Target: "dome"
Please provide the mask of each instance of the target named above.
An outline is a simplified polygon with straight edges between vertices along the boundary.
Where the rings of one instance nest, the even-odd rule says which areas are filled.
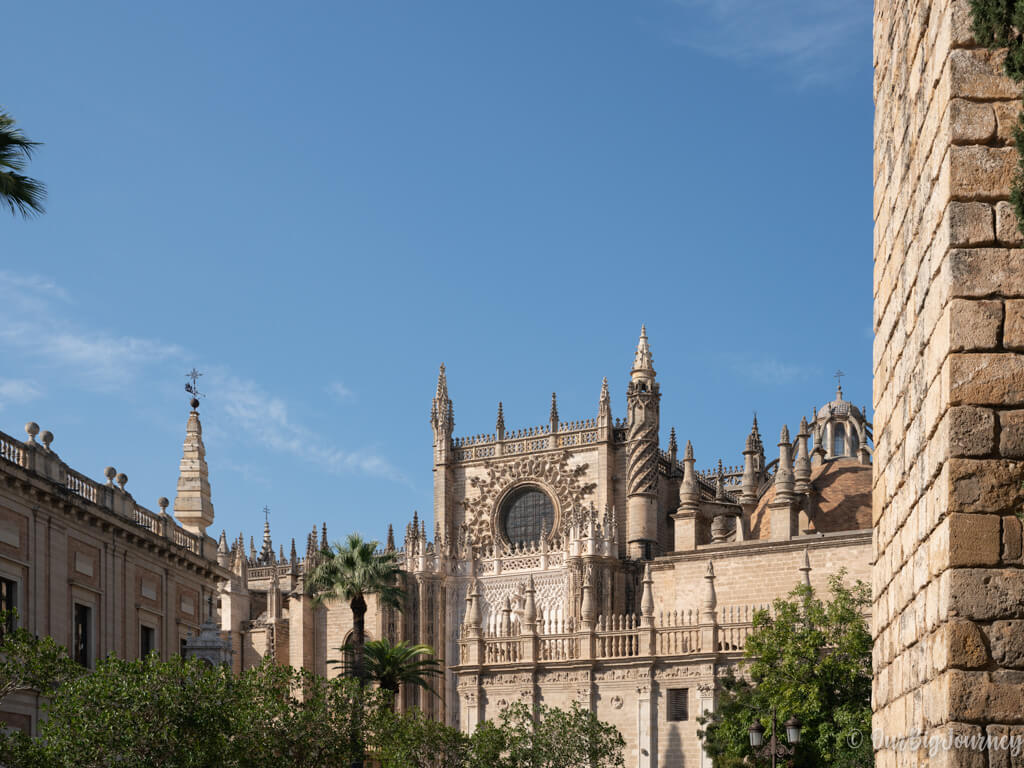
[[[837,387],[836,398],[820,407],[817,411],[816,421],[826,421],[835,416],[852,418],[859,421],[866,421],[865,417],[861,410],[848,401],[843,399],[841,386]]]

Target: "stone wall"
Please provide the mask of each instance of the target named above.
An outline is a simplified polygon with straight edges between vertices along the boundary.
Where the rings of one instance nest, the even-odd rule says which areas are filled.
[[[870,583],[871,543],[867,532],[850,532],[826,537],[796,538],[792,540],[704,546],[695,552],[672,554],[655,561],[652,568],[655,614],[672,611],[699,610],[708,560],[714,563],[716,601],[720,608],[770,604],[774,599],[785,596],[801,582],[805,548],[809,554],[811,586],[823,597],[828,596],[828,578],[843,569],[847,572],[845,582],[851,586],[857,579]]]
[[[875,114],[874,145],[874,438],[874,728],[888,739],[919,732],[935,735],[957,732],[998,735],[1010,724],[1024,724],[1024,656],[1024,634],[1016,621],[1024,616],[1024,572],[1021,567],[1021,511],[1024,446],[1024,336],[1024,250],[1006,197],[1017,157],[1010,140],[1021,91],[1001,74],[1001,56],[974,45],[968,0],[893,0],[876,2],[874,18]],[[877,752],[877,765],[1010,765],[1007,752],[961,749],[939,750],[936,754],[884,747]]]

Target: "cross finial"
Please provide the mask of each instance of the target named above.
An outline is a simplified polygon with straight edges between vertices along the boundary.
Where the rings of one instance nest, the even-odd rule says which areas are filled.
[[[265,505],[264,509],[263,510],[265,517],[265,523],[269,523],[269,506]]]
[[[206,396],[198,390],[197,381],[202,375],[194,366],[191,371],[186,374],[186,378],[190,380],[190,383],[186,383],[185,390],[192,396],[191,403],[193,409],[197,409],[199,404],[198,398]]]
[[[842,370],[838,369],[832,376],[837,379],[837,393],[841,400],[842,391],[841,386],[841,378],[846,375]]]

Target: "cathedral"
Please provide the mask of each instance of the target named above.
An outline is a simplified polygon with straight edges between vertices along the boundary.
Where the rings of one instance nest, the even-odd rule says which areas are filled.
[[[754,612],[801,583],[824,589],[830,576],[845,568],[849,579],[869,579],[871,564],[871,425],[838,387],[834,398],[800,419],[794,435],[781,424],[776,449],[767,450],[756,417],[747,437],[738,436],[742,463],[709,462],[697,470],[699,446],[679,447],[673,430],[664,450],[660,442],[660,388],[645,328],[633,356],[623,413],[616,418],[605,381],[591,416],[562,422],[554,395],[546,424],[507,429],[500,404],[493,432],[456,437],[455,408],[442,364],[431,409],[434,490],[432,521],[412,515],[399,548],[391,527],[384,548],[398,553],[407,597],[401,612],[369,602],[367,635],[434,646],[446,669],[437,696],[405,689],[398,702],[468,731],[513,701],[567,707],[576,702],[617,726],[626,740],[627,766],[708,765],[697,736],[697,716],[716,707],[716,679],[740,662]],[[0,597],[9,593],[28,627],[66,642],[86,665],[111,651],[127,657],[150,650],[190,653],[243,670],[268,657],[332,676],[339,671],[327,659],[348,639],[352,618],[347,604],[314,605],[303,591],[303,576],[328,541],[327,526],[313,527],[302,547],[275,545],[266,520],[261,541],[210,537],[214,514],[197,401],[192,400],[172,517],[163,498],[156,514],[137,505],[111,467],[106,485],[89,480],[63,464],[31,423],[25,443],[0,433],[0,469],[8,478],[0,487]],[[4,712],[31,728],[32,706]],[[77,595],[68,606],[61,580]]]

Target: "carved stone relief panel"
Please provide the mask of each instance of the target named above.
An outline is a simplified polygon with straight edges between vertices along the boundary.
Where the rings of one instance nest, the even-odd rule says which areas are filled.
[[[555,530],[562,531],[564,511],[576,506],[581,506],[585,498],[594,492],[597,484],[581,482],[588,467],[586,463],[570,466],[570,451],[561,451],[551,454],[500,461],[487,461],[482,465],[487,477],[472,476],[468,479],[469,485],[476,493],[463,499],[465,513],[463,536],[472,547],[487,547],[499,542],[507,544],[496,514],[499,502],[513,487],[526,483],[534,483],[547,491],[554,501],[555,513]]]

